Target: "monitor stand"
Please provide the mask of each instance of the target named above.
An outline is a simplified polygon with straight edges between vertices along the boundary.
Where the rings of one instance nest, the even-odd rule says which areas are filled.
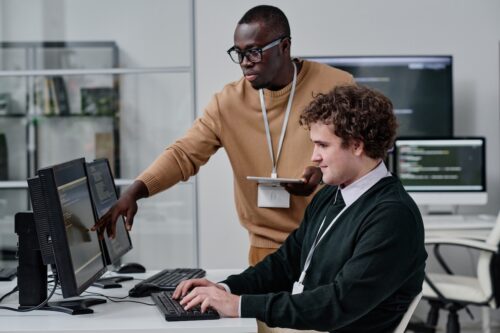
[[[456,215],[458,211],[458,205],[419,205],[419,209],[422,215]]]
[[[89,308],[91,306],[106,303],[106,299],[92,298],[84,298],[80,299],[68,300],[54,302],[50,302],[46,305],[36,310],[54,311],[68,314],[73,315],[90,314],[94,312],[93,310]],[[18,309],[26,309],[33,308],[34,306],[21,305]]]
[[[92,284],[92,286],[105,289],[117,288],[121,288],[123,286],[118,282],[133,280],[133,276],[111,276],[113,277],[109,277],[101,278]]]

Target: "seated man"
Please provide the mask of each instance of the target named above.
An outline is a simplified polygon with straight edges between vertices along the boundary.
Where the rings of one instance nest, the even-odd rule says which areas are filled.
[[[340,332],[393,332],[413,298],[421,291],[427,254],[424,247],[424,229],[420,212],[397,178],[388,172],[383,160],[394,141],[397,125],[390,100],[378,92],[359,86],[340,86],[325,94],[319,94],[301,115],[300,123],[310,129],[310,137],[314,144],[312,159],[322,170],[325,187],[316,194],[306,211],[301,226],[292,233],[278,251],[266,257],[263,261],[239,274],[231,276],[220,284],[215,284],[205,279],[188,280],[180,284],[174,293],[174,299],[184,296],[180,303],[189,308],[199,303],[204,311],[209,305],[226,317],[254,317],[274,327]]]

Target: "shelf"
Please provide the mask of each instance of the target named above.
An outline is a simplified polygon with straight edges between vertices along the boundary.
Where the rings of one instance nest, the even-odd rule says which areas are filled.
[[[21,118],[26,117],[26,114],[0,114],[0,118]]]
[[[35,70],[12,70],[0,71],[0,77],[22,77],[53,76],[98,75],[112,75],[135,74],[145,74],[174,73],[191,73],[191,67],[179,66],[177,67],[159,67],[153,68],[149,67],[139,68],[119,68],[97,69],[69,69]]]
[[[42,118],[46,119],[53,118],[114,118],[118,116],[117,114],[104,115],[80,114],[66,114],[64,115],[33,115],[32,118]]]
[[[26,189],[28,188],[27,181],[0,181],[0,189]]]

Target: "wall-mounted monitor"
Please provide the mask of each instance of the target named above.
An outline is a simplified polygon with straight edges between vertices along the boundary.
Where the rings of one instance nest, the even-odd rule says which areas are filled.
[[[379,90],[392,100],[399,125],[398,137],[453,137],[453,100],[452,77],[452,56],[333,56],[331,57],[305,57],[303,58],[326,64],[346,71],[352,74],[357,83]]]
[[[485,139],[481,137],[475,138],[425,139],[397,139],[395,143],[394,158],[394,171],[398,176],[405,188],[419,205],[481,205],[487,203],[486,176]]]

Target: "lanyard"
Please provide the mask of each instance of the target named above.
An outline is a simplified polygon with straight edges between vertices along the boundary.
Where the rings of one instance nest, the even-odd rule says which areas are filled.
[[[272,169],[271,178],[277,178],[277,165],[279,158],[285,134],[286,130],[292,103],[294,96],[296,84],[297,74],[297,69],[295,63],[292,62],[294,68],[294,72],[291,90],[288,101],[284,118],[280,137],[278,146],[278,150],[275,162],[274,156],[271,136],[265,103],[263,88],[259,90],[259,94],[260,98],[261,106],[265,127],[268,146],[272,163]]]
[[[314,240],[313,244],[306,259],[303,270],[301,274],[298,283],[302,284],[306,275],[306,273],[309,267],[314,253],[316,248],[320,242],[327,233],[339,218],[349,206],[350,205],[346,205],[337,215],[330,223],[323,233],[319,236],[323,226],[326,219],[326,214],[321,224],[315,239]],[[337,197],[338,192],[338,188],[337,191],[335,198],[335,202]]]
[[[324,232],[320,235],[323,226],[326,219],[326,214],[322,222],[309,252],[305,262],[304,267],[299,279],[299,284],[302,284],[305,277],[308,269],[310,265],[312,257],[316,248],[320,242],[342,214],[344,213],[347,208],[355,202],[370,188],[377,182],[381,179],[392,175],[384,168],[384,169],[381,168],[380,171],[376,171],[375,169],[379,168],[382,162],[381,162],[370,172],[375,172],[368,184],[365,183],[365,189],[360,193],[359,193],[354,201],[344,207],[330,223]],[[334,203],[335,205],[339,189],[337,186],[337,191],[335,195]],[[379,174],[385,170],[386,170],[385,174]]]

